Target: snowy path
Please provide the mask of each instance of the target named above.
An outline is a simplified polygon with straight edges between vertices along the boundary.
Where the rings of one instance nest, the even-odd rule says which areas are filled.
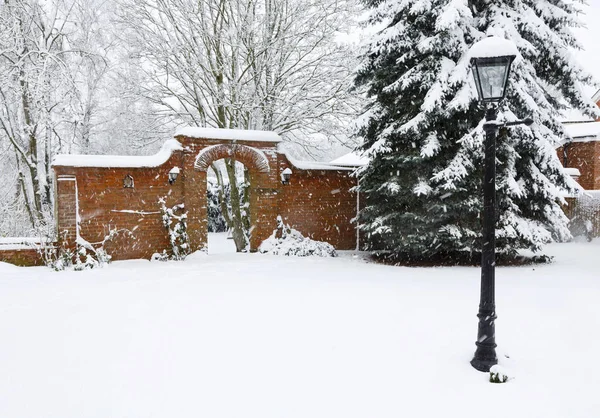
[[[600,409],[600,308],[600,270],[598,263],[600,240],[590,244],[562,244],[549,249],[558,257],[554,265],[498,269],[498,307],[497,338],[501,364],[510,369],[515,379],[504,385],[492,385],[469,365],[476,335],[479,276],[478,268],[399,268],[365,263],[348,254],[336,259],[279,258],[255,254],[217,254],[169,263],[138,261],[118,262],[98,271],[56,273],[44,268],[18,268],[0,263],[0,417],[14,418],[149,417],[265,418],[498,417],[595,417]]]
[[[227,239],[228,233],[226,232],[222,233],[208,233],[208,251],[210,255],[216,254],[236,253],[235,243],[232,239]]]

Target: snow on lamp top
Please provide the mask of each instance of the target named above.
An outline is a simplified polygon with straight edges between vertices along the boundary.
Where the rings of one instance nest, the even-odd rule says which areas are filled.
[[[514,42],[497,36],[490,36],[479,41],[472,46],[469,51],[469,56],[471,59],[476,58],[488,58],[510,56],[514,57],[518,54],[518,50]]]
[[[497,102],[503,99],[505,96],[511,64],[518,54],[518,50],[513,42],[499,37],[488,37],[474,44],[469,51],[469,55],[472,66],[473,75],[480,100],[484,102]]]

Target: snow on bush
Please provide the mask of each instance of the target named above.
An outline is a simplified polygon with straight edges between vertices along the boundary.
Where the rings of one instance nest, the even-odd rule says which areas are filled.
[[[317,241],[311,239],[303,236],[299,231],[291,228],[283,223],[282,219],[279,215],[277,218],[277,228],[269,238],[262,242],[258,250],[259,252],[274,255],[297,256],[309,256],[334,257],[338,255],[331,244],[325,242]]]
[[[219,199],[219,193],[220,187],[215,179],[209,178],[207,182],[207,201],[208,223],[208,232],[223,232],[227,231],[227,224],[223,216]],[[230,204],[230,184],[225,184],[223,191],[223,197],[225,200],[228,207]]]
[[[102,241],[93,244],[80,237],[77,238],[76,245],[76,249],[73,251],[67,248],[63,248],[56,251],[55,247],[47,247],[42,254],[46,265],[56,271],[70,270],[79,271],[87,270],[102,267],[110,262],[112,256],[108,254],[104,247],[105,243],[122,233],[131,235],[131,231],[124,229],[113,229],[106,235]]]
[[[502,367],[498,365],[495,365],[491,367],[490,372],[490,376],[489,381],[492,383],[506,383],[510,378],[507,373]]]
[[[590,242],[595,235],[595,229],[600,228],[600,192],[596,191],[584,191],[577,196],[575,206],[570,224],[571,232],[573,236],[585,236]]]
[[[189,241],[187,230],[187,214],[185,210],[184,204],[180,204],[176,205],[171,208],[166,207],[165,198],[160,198],[159,202],[161,209],[163,225],[167,230],[172,253],[168,254],[164,250],[162,254],[155,253],[152,257],[152,260],[156,260],[165,261],[169,259],[178,260],[184,260],[190,252]]]

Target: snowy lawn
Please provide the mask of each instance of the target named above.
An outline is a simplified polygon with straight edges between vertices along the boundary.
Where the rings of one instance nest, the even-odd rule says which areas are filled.
[[[592,417],[600,415],[600,239],[592,243],[574,243],[550,246],[549,252],[557,257],[553,265],[501,268],[497,272],[497,336],[499,360],[514,378],[506,384],[494,385],[469,365],[475,346],[479,284],[478,268],[406,268],[369,264],[348,253],[338,258],[291,258],[249,254],[215,254],[169,263],[139,261],[117,262],[97,271],[55,273],[45,268],[19,268],[0,263],[0,417],[14,418],[151,417],[311,418],[448,417]]]

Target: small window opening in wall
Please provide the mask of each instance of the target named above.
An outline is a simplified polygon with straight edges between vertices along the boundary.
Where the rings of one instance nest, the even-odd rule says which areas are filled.
[[[123,187],[126,188],[134,188],[134,180],[132,176],[128,174],[129,175],[126,175],[123,181]]]

